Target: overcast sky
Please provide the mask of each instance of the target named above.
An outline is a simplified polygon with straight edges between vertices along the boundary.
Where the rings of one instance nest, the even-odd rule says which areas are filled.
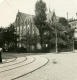
[[[35,6],[35,4],[37,0],[0,0],[0,26],[4,26],[4,27],[9,25],[11,23],[15,21],[16,15],[18,11],[19,8],[19,11],[30,14],[34,14]],[[47,6],[47,10],[50,6],[51,10],[51,12],[54,8],[57,16],[61,16],[66,17],[66,13],[68,12],[68,17],[70,18],[75,17],[76,19],[77,5],[77,0],[44,0],[42,1],[46,2]]]

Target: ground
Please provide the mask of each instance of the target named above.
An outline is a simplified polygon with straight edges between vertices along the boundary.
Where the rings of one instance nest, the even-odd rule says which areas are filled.
[[[16,55],[17,59],[18,59],[18,58],[21,58],[21,59],[22,64],[21,62],[20,64],[14,65],[12,67],[15,67],[19,65],[19,66],[23,64],[23,65],[27,62],[30,61],[32,62],[29,64],[24,66],[26,67],[22,67],[18,69],[21,71],[25,68],[25,72],[32,70],[33,69],[34,71],[30,72],[32,73],[29,72],[29,74],[25,74],[23,75],[20,73],[18,73],[21,74],[21,76],[17,78],[12,79],[14,80],[77,80],[77,53],[67,52],[63,53],[57,53],[59,54],[53,53],[47,53],[43,54],[45,53],[37,54],[38,55],[34,54],[35,55],[27,54],[18,54],[20,55],[16,54],[11,54],[13,55],[9,54],[15,58],[10,59],[8,59],[14,62],[8,62],[8,64],[6,62],[7,65],[10,64],[14,63],[13,64],[16,62],[14,60],[16,59],[15,57]],[[6,75],[7,72],[10,76],[11,75],[13,75],[13,77],[15,76],[11,73],[12,74],[9,74],[10,73],[11,71],[14,72],[14,68],[13,70],[11,70],[4,72],[6,71],[2,71],[7,69],[5,67],[3,68],[4,67],[1,68],[1,64],[2,65],[5,65],[7,67],[5,64],[6,63],[2,64],[1,63],[0,67],[1,69],[0,70],[0,78],[1,80],[10,80],[10,78],[6,77],[6,79],[5,78],[3,79],[2,76]],[[24,60],[25,55],[27,58],[29,60],[24,63],[25,62],[22,62],[22,59]],[[33,56],[36,60],[35,61],[33,60],[33,58]],[[8,69],[12,68],[10,67],[8,67]],[[17,72],[15,73],[17,76],[18,74],[16,74]],[[34,61],[34,62],[33,63],[32,61]],[[16,70],[17,71],[18,67]],[[19,60],[17,61],[21,60],[20,59]],[[44,64],[45,62],[45,66]],[[34,69],[37,69],[35,70]]]

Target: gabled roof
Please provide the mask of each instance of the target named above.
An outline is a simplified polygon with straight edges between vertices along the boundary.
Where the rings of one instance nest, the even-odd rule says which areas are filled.
[[[28,22],[33,23],[34,23],[34,19],[33,21],[34,17],[34,15],[32,15],[20,12],[19,10],[16,16],[16,21],[17,20],[18,15],[20,18],[20,24],[27,22],[30,23]],[[54,16],[54,12],[49,11],[49,13],[47,13],[47,22],[52,22],[52,17],[55,16],[56,17],[56,21],[58,21],[59,17],[58,18],[55,14]],[[15,24],[16,22],[15,20]]]
[[[16,18],[17,21],[17,17],[20,17],[20,24],[27,22],[33,23],[33,21],[34,15],[31,15],[24,13],[18,11]],[[15,22],[16,22],[16,21],[15,20]]]

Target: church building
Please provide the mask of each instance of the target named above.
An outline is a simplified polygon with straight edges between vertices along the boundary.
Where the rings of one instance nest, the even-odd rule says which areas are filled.
[[[21,41],[27,33],[27,31],[30,35],[34,35],[34,34],[39,35],[39,31],[38,28],[35,26],[35,24],[34,24],[34,15],[30,15],[25,13],[22,13],[22,12],[18,11],[17,15],[16,15],[16,20],[15,20],[14,24],[16,28],[16,33],[19,35],[19,38],[17,40],[18,41],[18,47],[22,47],[23,45],[22,45],[23,43]],[[49,13],[47,14],[47,22],[52,23],[53,20],[53,18],[56,18],[55,12],[51,12],[50,10]],[[58,19],[58,18],[57,18]],[[56,19],[55,20],[56,20]]]

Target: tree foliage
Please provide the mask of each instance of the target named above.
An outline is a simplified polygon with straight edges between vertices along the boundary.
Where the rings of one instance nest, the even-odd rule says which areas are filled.
[[[7,27],[4,32],[4,38],[5,42],[9,43],[8,44],[12,42],[16,42],[17,41],[17,37],[16,32],[14,25],[11,24],[10,27]]]
[[[35,20],[34,18],[36,26],[40,29],[42,26],[43,25],[45,24],[46,18],[46,4],[41,0],[40,0],[36,2],[35,9]]]
[[[0,28],[0,47],[3,47],[4,42],[4,38],[3,35],[4,29],[2,28]]]
[[[12,23],[9,27],[4,28],[0,28],[0,39],[1,47],[5,48],[8,47],[6,48],[14,47],[12,48],[16,47],[17,43],[17,37],[18,37],[16,33],[15,27]]]
[[[24,42],[25,47],[26,45],[27,52],[30,52],[31,50],[31,46],[34,46],[36,49],[36,46],[40,39],[38,35],[36,34],[32,34],[34,35],[29,34],[29,32],[27,32],[23,37],[21,41],[23,44]]]
[[[61,48],[65,46],[66,47],[70,47],[72,40],[73,35],[73,31],[70,26],[68,22],[65,18],[61,17],[63,18],[59,18],[59,22],[52,23],[51,26],[51,34],[52,34],[50,42],[52,43],[50,44],[55,44],[56,40],[55,42],[56,38],[56,32],[57,34],[57,40],[58,48]]]
[[[35,13],[34,22],[36,26],[39,30],[40,36],[41,40],[40,38],[41,44],[41,46],[44,40],[43,37],[44,31],[47,29],[46,26],[47,28],[46,23],[47,18],[46,15],[46,9],[47,11],[46,4],[41,0],[40,0],[36,2],[35,9]]]
[[[63,17],[60,17],[59,20],[59,24],[60,22],[63,26],[67,26],[68,25],[68,21]]]

